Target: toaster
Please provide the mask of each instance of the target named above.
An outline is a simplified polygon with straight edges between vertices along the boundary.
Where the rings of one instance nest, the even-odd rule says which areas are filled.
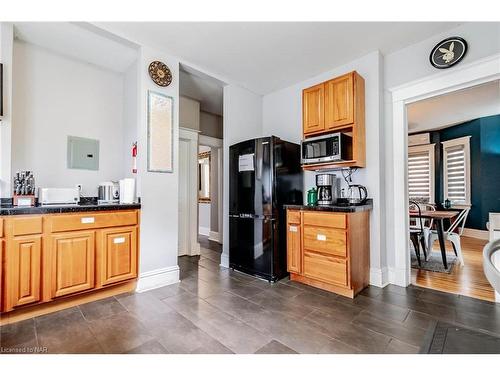
[[[79,189],[77,188],[39,188],[39,192],[38,199],[39,203],[43,206],[50,205],[76,205],[80,202]]]

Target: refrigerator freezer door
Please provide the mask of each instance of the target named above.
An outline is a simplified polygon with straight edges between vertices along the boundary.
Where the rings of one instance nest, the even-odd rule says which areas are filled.
[[[274,247],[273,242],[275,238],[274,231],[274,220],[267,218],[244,218],[231,216],[229,219],[230,241],[230,266],[235,269],[273,281],[277,278],[273,273],[272,256]]]

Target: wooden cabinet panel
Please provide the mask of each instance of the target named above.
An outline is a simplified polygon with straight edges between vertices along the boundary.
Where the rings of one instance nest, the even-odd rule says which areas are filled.
[[[302,254],[301,235],[301,231],[300,224],[292,223],[287,223],[287,271],[290,272],[300,274],[302,273]]]
[[[350,73],[331,80],[325,83],[325,128],[330,129],[348,125],[354,123],[354,90],[353,73]]]
[[[58,297],[94,288],[95,282],[95,233],[92,231],[82,231],[84,232],[66,233],[52,235],[51,252],[51,261],[52,297]]]
[[[301,215],[300,211],[288,210],[287,213],[287,219],[288,223],[292,223],[299,224],[301,223]]]
[[[134,278],[137,276],[137,230],[134,226],[129,228],[109,229],[101,231],[101,244],[99,249],[101,284],[105,285]]]
[[[303,101],[303,134],[309,134],[319,132],[325,129],[324,122],[324,84],[320,84],[304,90],[302,99]]]
[[[347,257],[346,235],[346,231],[330,228],[318,227],[304,226],[303,232],[304,238],[304,250],[310,250],[342,257]]]
[[[330,283],[343,286],[348,286],[347,271],[347,264],[346,260],[341,259],[331,256],[327,256],[315,253],[304,251],[304,275],[311,278]]]
[[[4,236],[3,235],[4,229],[3,228],[4,222],[2,218],[0,218],[0,238]]]
[[[12,235],[16,236],[35,234],[42,234],[42,216],[33,216],[29,217],[15,218],[11,219],[12,227]]]
[[[72,214],[50,215],[47,219],[50,223],[49,227],[52,232],[65,232],[69,231],[102,228],[117,226],[125,226],[136,225],[138,221],[137,212],[135,211],[121,211],[117,212],[96,213],[95,212]]]
[[[6,279],[5,288],[7,304],[6,309],[9,310],[13,308],[37,302],[41,300],[41,279],[42,257],[42,240],[40,235],[35,236],[30,236],[14,238],[9,242],[8,247],[5,252],[6,260]]]
[[[345,229],[347,223],[345,214],[337,213],[332,213],[310,212],[304,212],[303,217],[304,225],[318,226],[325,227],[329,227],[341,229]]]

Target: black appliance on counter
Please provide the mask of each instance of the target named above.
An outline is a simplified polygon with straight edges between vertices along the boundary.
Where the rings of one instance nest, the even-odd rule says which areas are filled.
[[[300,146],[294,143],[286,142],[274,136],[249,140],[230,146],[229,155],[229,262],[231,268],[274,282],[286,276],[286,211],[283,206],[287,204],[303,204],[303,180],[300,162]]]

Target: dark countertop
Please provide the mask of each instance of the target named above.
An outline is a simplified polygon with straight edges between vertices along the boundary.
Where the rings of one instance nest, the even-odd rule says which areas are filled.
[[[78,212],[101,211],[136,209],[141,209],[141,203],[127,204],[119,204],[99,205],[95,202],[91,201],[92,202],[86,202],[76,205],[41,206],[38,205],[33,207],[18,207],[11,204],[6,204],[0,205],[0,216],[34,214],[44,214],[63,213]]]
[[[318,206],[296,205],[285,205],[284,207],[287,209],[314,211],[339,212],[343,212],[346,213],[368,211],[373,208],[373,203],[372,199],[368,199],[366,204],[358,206]]]

